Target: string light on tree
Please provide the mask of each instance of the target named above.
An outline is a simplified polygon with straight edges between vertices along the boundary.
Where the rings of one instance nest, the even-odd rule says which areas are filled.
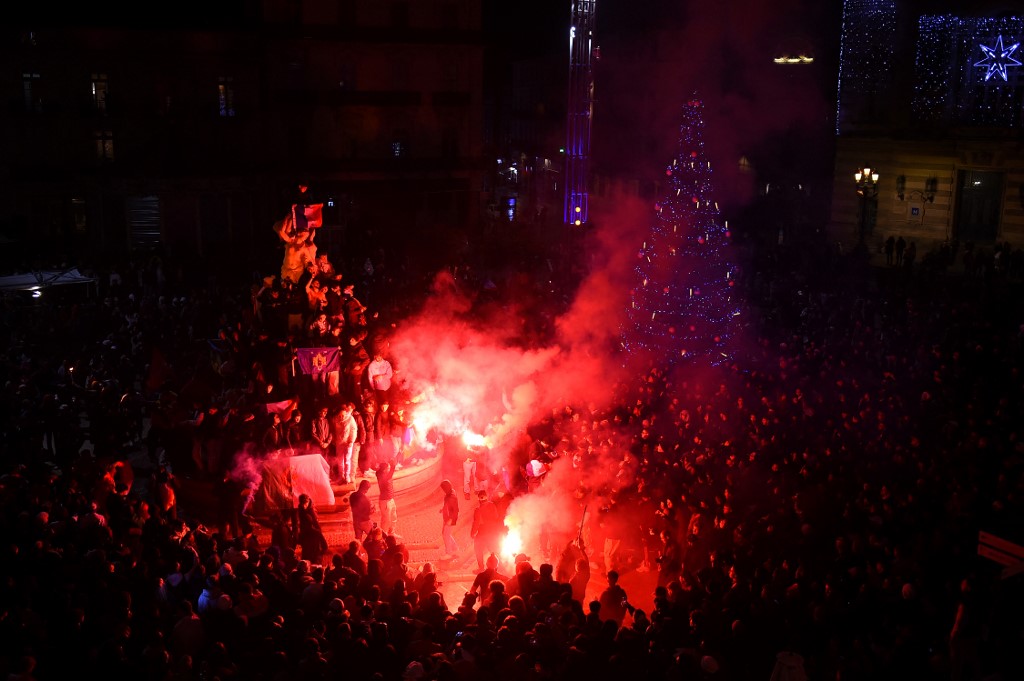
[[[703,102],[694,97],[683,106],[678,142],[678,153],[665,170],[668,186],[664,196],[654,206],[654,223],[638,254],[630,305],[621,330],[622,346],[627,352],[649,354],[653,360],[721,363],[730,358],[730,338],[740,312],[734,289],[736,270],[731,260],[731,230],[719,221],[718,205],[712,198],[711,167],[705,155],[703,136]]]

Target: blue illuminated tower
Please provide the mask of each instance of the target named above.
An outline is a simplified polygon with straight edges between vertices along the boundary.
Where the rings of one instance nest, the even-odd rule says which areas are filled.
[[[695,96],[683,106],[676,157],[666,167],[667,190],[655,206],[654,223],[638,252],[627,317],[621,329],[622,346],[630,354],[640,354],[655,362],[671,364],[699,362],[716,365],[730,359],[730,338],[740,312],[735,284],[735,266],[731,261],[730,230],[719,221],[719,210],[713,196],[710,163],[705,153],[703,135],[702,102]]]
[[[596,0],[573,0],[572,4],[569,42],[570,52],[570,70],[564,190],[564,222],[568,225],[582,225],[588,222],[588,184],[594,85],[591,61],[594,49],[592,43],[596,4]]]

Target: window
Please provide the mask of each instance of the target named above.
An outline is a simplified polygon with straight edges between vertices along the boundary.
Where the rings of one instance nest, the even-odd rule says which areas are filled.
[[[399,55],[391,60],[391,89],[395,91],[404,91],[409,89],[411,81],[410,68],[410,60],[404,55]]]
[[[442,64],[441,83],[442,89],[449,91],[455,91],[459,89],[459,61],[453,58],[449,58],[444,60]]]
[[[957,192],[955,226],[955,236],[961,241],[992,242],[998,237],[1001,206],[1005,177],[1004,173],[965,169],[957,172]]]
[[[235,97],[233,81],[233,77],[227,76],[222,76],[218,78],[218,112],[220,117],[234,117],[236,113],[234,101]]]
[[[161,240],[161,206],[158,196],[131,196],[126,198],[127,219],[131,245],[134,250],[150,250],[160,246]]]
[[[446,159],[454,159],[458,157],[458,133],[455,127],[448,125],[443,128],[442,133],[442,157]]]
[[[109,84],[107,74],[101,73],[94,73],[92,76],[92,94],[93,104],[95,111],[102,114],[107,112],[107,99]]]
[[[76,198],[71,200],[72,206],[72,210],[75,230],[79,233],[86,233],[88,224],[86,206],[86,201],[80,198]]]
[[[286,8],[288,15],[288,20],[295,25],[302,25],[303,9],[303,4],[302,0],[288,0]]]
[[[410,7],[408,2],[400,0],[392,3],[391,8],[392,27],[400,29],[409,28],[409,21]]]
[[[447,29],[458,29],[460,22],[460,15],[459,6],[451,1],[442,5],[439,10],[441,27]]]
[[[102,130],[96,132],[94,135],[97,161],[106,162],[114,161],[114,153],[113,136],[111,130]]]
[[[338,80],[339,89],[343,91],[354,91],[356,88],[356,72],[354,64],[350,63],[342,63],[339,68],[339,82]]]
[[[356,23],[356,11],[355,0],[338,0],[338,24],[342,26],[354,27]]]
[[[40,74],[36,73],[23,73],[23,95],[25,110],[30,113],[39,113],[42,107],[42,103],[39,91],[39,86]]]
[[[174,108],[176,91],[175,87],[169,79],[161,74],[154,77],[153,88],[158,115],[163,116],[168,116],[175,112]]]

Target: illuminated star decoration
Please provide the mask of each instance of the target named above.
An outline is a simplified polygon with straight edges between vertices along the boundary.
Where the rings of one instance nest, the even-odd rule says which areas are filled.
[[[1003,46],[1003,38],[999,34],[994,48],[979,44],[980,48],[986,57],[973,65],[986,67],[985,82],[989,81],[994,74],[998,74],[1003,81],[1007,81],[1007,67],[1012,66],[1022,66],[1021,62],[1011,56],[1019,46],[1019,42],[1005,48]]]

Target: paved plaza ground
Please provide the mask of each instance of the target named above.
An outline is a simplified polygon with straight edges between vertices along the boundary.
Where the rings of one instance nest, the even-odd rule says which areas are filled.
[[[441,584],[441,590],[450,609],[455,611],[475,579],[477,568],[470,531],[476,499],[466,500],[462,493],[462,462],[455,457],[446,456],[442,458],[441,478],[450,479],[459,493],[460,517],[453,534],[461,550],[455,559],[446,559],[441,536],[441,509],[443,493],[438,487],[434,493],[418,494],[419,499],[398,506],[398,535],[410,551],[409,571],[415,574],[426,563],[431,562]],[[350,513],[347,509],[347,497],[354,489],[354,485],[334,486],[336,507],[318,509],[322,527],[332,553],[343,553],[354,536]],[[626,591],[632,604],[648,613],[652,610],[656,573],[622,569],[619,583]],[[179,481],[185,490],[181,495],[182,513],[187,518],[211,518],[216,501],[209,495],[210,487],[185,478]],[[128,457],[135,470],[135,492],[144,495],[153,464],[143,452],[137,452]],[[597,598],[606,585],[605,571],[591,547],[587,547],[591,557],[592,576],[587,591],[587,601]],[[270,545],[270,527],[257,524],[255,529],[262,546]],[[501,570],[510,576],[514,571],[510,559],[504,557]],[[545,560],[542,556],[531,555],[531,562],[536,569]],[[400,480],[396,479],[396,496],[401,498]],[[376,506],[376,486],[371,491],[371,498]],[[204,493],[195,493],[196,488],[206,488]],[[547,562],[555,563],[556,557]]]

